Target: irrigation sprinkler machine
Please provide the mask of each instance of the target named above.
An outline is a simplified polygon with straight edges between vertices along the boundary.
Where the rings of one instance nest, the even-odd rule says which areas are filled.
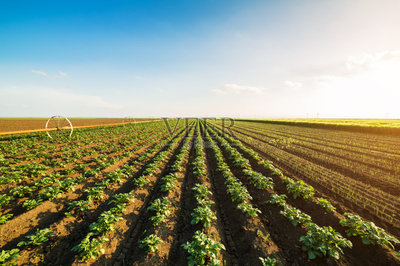
[[[52,139],[54,139],[64,137],[71,137],[73,132],[73,126],[69,119],[65,117],[58,115],[57,115],[50,117],[47,121],[45,127],[46,130],[46,134]]]

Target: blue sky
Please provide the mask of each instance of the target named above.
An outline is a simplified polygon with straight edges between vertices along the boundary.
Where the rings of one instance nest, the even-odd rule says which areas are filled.
[[[74,1],[0,1],[0,116],[47,117],[57,114],[73,117],[180,116],[288,117],[372,117],[400,117],[396,99],[400,96],[400,34],[398,34],[400,1],[316,1],[247,1],[188,0],[184,1]]]

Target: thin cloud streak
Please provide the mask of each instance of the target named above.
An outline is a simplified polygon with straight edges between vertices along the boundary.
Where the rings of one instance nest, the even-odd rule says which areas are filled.
[[[301,82],[291,81],[285,81],[284,83],[286,87],[291,88],[289,89],[297,90],[303,87],[303,84]]]
[[[355,56],[349,56],[347,61],[346,63],[346,67],[348,71],[367,70],[374,66],[373,65],[383,61],[388,61],[393,60],[400,59],[400,50],[395,50],[393,51],[386,51],[375,53],[366,53],[361,55]]]
[[[38,75],[49,78],[64,78],[68,77],[68,74],[62,71],[58,71],[58,74],[56,75],[50,75],[47,73],[43,71],[37,70],[31,70],[32,73]]]
[[[222,88],[211,90],[213,92],[219,94],[237,94],[235,95],[244,94],[262,94],[265,90],[265,88],[259,87],[249,86],[245,85],[231,84],[224,84],[222,87]]]
[[[37,75],[42,75],[40,76],[48,77],[48,74],[45,72],[37,70],[31,70],[31,72]]]

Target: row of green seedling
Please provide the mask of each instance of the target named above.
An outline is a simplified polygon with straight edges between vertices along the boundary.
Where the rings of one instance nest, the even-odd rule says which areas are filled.
[[[72,250],[79,253],[80,258],[85,261],[89,259],[96,259],[99,255],[104,253],[104,249],[102,249],[103,244],[110,240],[105,237],[108,232],[115,229],[114,224],[124,218],[121,217],[125,210],[125,204],[122,209],[116,206],[109,210],[104,212],[99,216],[98,221],[91,224],[90,227],[90,231],[82,241],[76,246]],[[160,152],[147,164],[142,176],[142,180],[147,180],[150,175],[154,174],[158,167],[166,158],[169,150],[172,149],[173,145],[169,145],[166,150]],[[154,148],[153,152],[158,149],[164,147],[169,140],[177,141],[182,133],[175,136],[170,136],[167,140],[159,142]],[[135,188],[142,187],[150,181],[144,182],[137,182],[136,178],[135,180],[133,180]],[[134,191],[123,194],[132,201],[134,200],[130,197],[134,194]],[[113,204],[115,200],[111,200],[108,204]],[[147,158],[148,154],[142,157],[143,159]]]
[[[223,155],[219,147],[215,143],[206,131],[206,138],[213,152],[213,155],[217,163],[217,170],[225,179],[225,184],[227,187],[227,192],[230,196],[232,201],[233,202],[237,203],[237,208],[247,215],[252,217],[257,216],[260,210],[254,207],[251,203],[252,198],[247,189],[244,185],[238,178],[234,176],[229,167],[225,162]]]
[[[41,204],[47,200],[51,201],[59,197],[64,193],[71,190],[73,191],[75,186],[87,179],[87,178],[97,176],[101,170],[103,170],[122,159],[130,155],[137,150],[153,141],[152,139],[148,139],[147,141],[139,146],[135,146],[133,149],[126,152],[122,155],[114,158],[110,158],[106,165],[101,163],[105,161],[98,161],[98,168],[84,171],[83,175],[75,178],[69,177],[61,180],[62,176],[56,173],[42,178],[33,182],[31,186],[21,186],[14,188],[11,192],[14,196],[0,195],[0,205],[6,205],[14,198],[12,196],[21,198],[23,197],[32,195],[35,190],[42,190],[35,199],[29,199],[25,201],[22,206],[28,210],[32,209]],[[101,182],[94,188],[85,191],[88,195],[88,201],[82,200],[73,202],[70,204],[70,208],[78,207],[81,210],[86,210],[93,199],[97,199],[102,197],[102,190],[110,184],[124,178],[133,169],[126,164],[121,170],[117,170],[106,175],[106,179]],[[0,224],[6,223],[10,219],[12,218],[13,214],[10,213],[0,216]],[[84,164],[76,165],[77,170],[86,168],[88,165]]]
[[[229,136],[225,136],[226,139],[236,147],[238,147],[265,168],[281,178],[282,182],[286,184],[287,191],[291,194],[294,199],[300,197],[304,199],[311,199],[315,203],[319,205],[329,212],[334,212],[336,209],[328,200],[321,197],[314,197],[314,191],[313,187],[308,185],[303,181],[295,181],[288,177],[284,176],[280,170],[274,167],[270,161],[264,160],[253,150],[244,146],[240,141],[236,140]],[[349,227],[346,231],[347,236],[359,236],[364,244],[368,245],[371,244],[376,244],[394,249],[394,243],[399,243],[399,240],[386,233],[385,230],[375,225],[374,223],[365,221],[357,215],[349,213],[343,214],[346,218],[341,220],[340,223],[342,226]]]
[[[193,225],[200,223],[203,229],[202,230],[198,230],[194,233],[192,242],[183,243],[182,247],[189,253],[188,260],[188,265],[220,265],[221,262],[218,259],[218,254],[221,249],[225,249],[224,245],[214,240],[212,235],[202,232],[210,227],[211,223],[217,219],[211,208],[214,203],[209,197],[212,194],[204,184],[198,183],[192,188],[197,203],[197,207],[191,213],[192,218],[191,223]],[[195,157],[191,164],[192,164],[193,174],[200,182],[206,175],[205,153],[203,147],[203,142],[199,132],[200,130],[199,123],[196,124],[196,136],[194,145]]]
[[[177,188],[175,185],[179,176],[179,174],[182,170],[182,165],[184,161],[184,158],[188,155],[190,147],[190,137],[186,137],[182,146],[179,152],[175,157],[174,161],[169,169],[168,173],[160,178],[161,184],[160,189],[162,193],[166,193],[168,194]],[[154,200],[146,210],[154,212],[154,215],[150,217],[150,221],[155,229],[170,215],[170,211],[171,203],[168,198],[168,195]],[[164,241],[155,233],[154,233],[145,237],[139,241],[139,247],[146,249],[147,252],[156,252],[158,249],[158,245]]]

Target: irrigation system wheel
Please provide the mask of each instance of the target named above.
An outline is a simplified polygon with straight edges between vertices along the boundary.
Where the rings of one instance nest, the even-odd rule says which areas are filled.
[[[68,118],[57,115],[48,119],[45,126],[47,135],[51,138],[70,137],[71,137],[73,132],[73,128],[72,124]]]

